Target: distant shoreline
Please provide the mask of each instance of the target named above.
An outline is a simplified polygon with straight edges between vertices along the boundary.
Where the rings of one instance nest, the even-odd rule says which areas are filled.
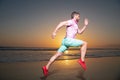
[[[49,48],[35,47],[1,47],[0,45],[0,50],[14,50],[12,51],[17,50],[25,50],[38,51],[45,51],[43,50],[48,51],[54,51],[58,49],[59,48]],[[89,48],[86,50],[120,50],[120,48]],[[67,50],[79,50],[79,48],[77,47],[73,48],[75,47],[71,47]]]

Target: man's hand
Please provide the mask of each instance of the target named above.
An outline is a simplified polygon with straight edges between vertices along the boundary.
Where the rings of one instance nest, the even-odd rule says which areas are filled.
[[[54,39],[56,35],[56,33],[54,31],[52,34],[52,39]]]
[[[85,18],[84,23],[85,27],[86,26],[88,25],[88,20],[89,19]]]

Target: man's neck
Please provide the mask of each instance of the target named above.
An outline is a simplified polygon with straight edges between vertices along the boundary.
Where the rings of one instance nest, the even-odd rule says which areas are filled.
[[[77,19],[73,18],[72,20],[77,24],[79,21]]]

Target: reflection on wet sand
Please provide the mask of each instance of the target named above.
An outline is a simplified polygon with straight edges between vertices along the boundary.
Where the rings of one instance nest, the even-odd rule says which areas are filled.
[[[86,61],[87,69],[85,72],[77,62],[77,60],[66,60],[56,61],[53,65],[50,70],[50,73],[48,77],[46,78],[40,80],[48,79],[53,80],[51,79],[55,80],[59,80],[57,79],[62,80],[119,80],[119,76],[118,76],[120,72],[119,68],[120,66],[120,58],[118,57],[110,57],[106,58],[89,58],[91,59],[87,58]],[[67,58],[66,56],[65,58]]]
[[[54,63],[53,64],[50,68],[48,77],[44,77],[43,75],[42,66],[46,64],[49,61],[32,62],[24,62],[8,63],[0,63],[0,80],[118,80],[120,79],[119,75],[120,77],[120,57],[105,57],[101,58],[87,58],[85,59],[87,67],[87,69],[85,72],[77,62],[77,60],[59,60]]]

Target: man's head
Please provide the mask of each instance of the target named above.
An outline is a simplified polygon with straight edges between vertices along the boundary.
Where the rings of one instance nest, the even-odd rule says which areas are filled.
[[[75,11],[73,12],[72,12],[71,16],[72,20],[74,17],[78,22],[80,18],[80,13]]]

